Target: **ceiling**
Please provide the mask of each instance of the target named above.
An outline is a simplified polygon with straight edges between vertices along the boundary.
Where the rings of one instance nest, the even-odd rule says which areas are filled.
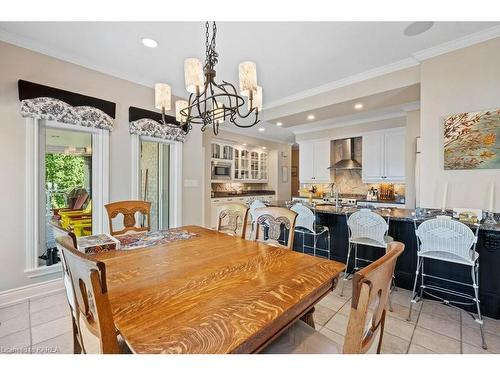
[[[282,122],[284,128],[293,127],[301,125],[308,122],[307,115],[313,113],[315,122],[336,118],[343,118],[348,115],[369,113],[385,108],[401,108],[410,103],[414,103],[420,101],[420,84],[413,85],[384,92],[368,96],[356,98],[357,99],[317,108],[307,113],[300,113],[275,119],[274,122]],[[362,104],[363,108],[359,109],[354,108],[356,104]]]
[[[282,102],[286,97],[351,76],[409,58],[414,53],[499,25],[499,22],[436,22],[430,30],[418,36],[410,37],[404,35],[403,30],[411,23],[407,22],[222,22],[217,24],[217,50],[219,54],[219,63],[217,67],[217,77],[237,84],[238,62],[251,59],[257,63],[259,85],[264,89],[264,110],[273,106],[273,102]],[[170,83],[174,95],[187,96],[184,86],[183,60],[188,57],[204,57],[205,31],[203,22],[0,22],[0,39],[122,78],[152,87],[156,81]],[[266,137],[288,139],[294,135],[287,129],[266,129]],[[346,113],[342,106],[321,110],[321,117]],[[153,50],[140,44],[143,37],[149,37],[158,41],[159,46]],[[299,123],[298,119],[287,119],[287,124]],[[263,135],[255,129],[251,129],[251,135]],[[264,123],[266,128],[274,125]]]

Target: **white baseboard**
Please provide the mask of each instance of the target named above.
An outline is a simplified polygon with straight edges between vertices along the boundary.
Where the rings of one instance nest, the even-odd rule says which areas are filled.
[[[58,293],[64,290],[64,284],[62,278],[58,278],[58,279],[42,282],[21,287],[1,292],[0,293],[0,308],[4,307],[25,301],[30,299],[42,297],[47,296]]]

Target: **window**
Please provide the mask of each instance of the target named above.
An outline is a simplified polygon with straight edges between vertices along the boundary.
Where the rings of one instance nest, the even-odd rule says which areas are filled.
[[[57,264],[59,260],[55,240],[59,228],[72,231],[78,237],[92,235],[92,134],[70,130],[40,126],[40,164],[41,168],[40,179],[40,201],[41,205],[40,220],[40,245],[38,249],[38,266]]]
[[[131,177],[131,199],[145,200],[151,202],[151,230],[159,230],[181,226],[182,220],[182,143],[147,136],[131,135],[131,143],[132,159],[131,166],[132,172]]]
[[[167,143],[160,143],[152,141],[141,140],[140,165],[141,198],[142,200],[151,202],[151,219],[150,228],[154,231],[169,228],[169,213],[170,169],[170,145]]]
[[[29,118],[26,121],[26,221],[26,263],[25,272],[28,277],[35,277],[60,271],[60,256],[52,250],[55,248],[54,232],[59,227],[72,230],[78,237],[107,231],[107,220],[104,206],[108,201],[108,146],[109,134],[107,130],[65,124],[52,121]]]

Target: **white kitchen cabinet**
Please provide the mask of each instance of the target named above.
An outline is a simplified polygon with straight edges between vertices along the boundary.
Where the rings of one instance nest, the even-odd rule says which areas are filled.
[[[239,203],[248,204],[248,202],[258,199],[264,201],[274,201],[277,195],[266,195],[250,196],[246,195],[244,196],[238,196],[219,198],[211,198],[211,211],[210,228],[216,229],[218,221],[218,217],[220,210],[222,206],[228,203]]]
[[[401,183],[405,181],[405,129],[391,129],[383,131],[371,133],[363,135],[362,150],[362,180],[366,183]]]
[[[299,181],[305,183],[326,183],[330,182],[330,171],[328,168],[330,165],[330,140],[321,140],[317,141],[299,143]]]
[[[234,147],[234,168],[233,179],[234,181],[251,183],[266,183],[268,180],[268,160],[267,153],[259,150],[251,150],[251,151],[244,147]]]

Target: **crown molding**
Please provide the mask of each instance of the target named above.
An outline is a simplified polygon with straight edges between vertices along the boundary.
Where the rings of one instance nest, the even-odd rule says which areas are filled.
[[[317,123],[301,125],[289,128],[295,135],[304,134],[313,132],[345,127],[367,123],[395,118],[406,117],[406,112],[402,110],[397,110],[393,112],[378,115],[374,115],[369,117],[334,122],[330,119],[317,122]]]
[[[413,58],[421,62],[431,58],[480,43],[492,39],[500,37],[500,25],[499,25],[456,39],[430,48],[416,52],[412,54]]]
[[[266,108],[270,109],[296,101],[311,97],[316,95],[320,95],[326,92],[374,78],[405,69],[410,68],[419,64],[417,60],[411,57],[379,67],[335,81],[307,90],[302,91],[292,95],[271,102],[266,105]]]

